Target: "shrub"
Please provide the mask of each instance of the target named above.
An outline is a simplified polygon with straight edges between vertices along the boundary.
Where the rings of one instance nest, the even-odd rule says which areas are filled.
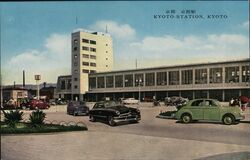
[[[39,110],[35,110],[37,111],[33,111],[30,116],[29,121],[30,119],[30,125],[33,127],[41,127],[44,123],[45,117],[46,119],[46,115],[43,111]]]
[[[22,112],[19,110],[12,110],[9,112],[3,112],[4,114],[4,120],[7,125],[12,128],[16,128],[16,124],[23,119],[22,116],[23,116],[23,112]]]

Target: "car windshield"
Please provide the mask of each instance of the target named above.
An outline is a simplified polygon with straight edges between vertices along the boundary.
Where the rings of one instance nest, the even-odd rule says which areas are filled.
[[[123,104],[118,101],[108,101],[104,103],[104,106],[106,107],[110,107],[119,106]]]
[[[86,104],[86,102],[80,101],[74,101],[72,102],[73,106],[84,105]]]

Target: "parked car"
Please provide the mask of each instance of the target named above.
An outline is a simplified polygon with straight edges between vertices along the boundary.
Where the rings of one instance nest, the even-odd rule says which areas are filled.
[[[198,120],[217,121],[222,121],[224,124],[229,125],[233,124],[245,118],[240,109],[240,107],[233,106],[222,106],[217,100],[213,99],[196,99],[189,101],[186,105],[182,106],[175,114],[175,118],[180,121],[184,123],[188,123],[192,121],[193,120]]]
[[[124,104],[139,104],[139,100],[138,100],[134,98],[125,98],[127,99],[123,99],[122,102]]]
[[[164,104],[167,106],[179,106],[177,107],[184,105],[186,102],[187,104],[188,99],[186,98],[174,96],[172,97],[166,97],[164,101]]]
[[[40,100],[32,99],[34,100],[31,100],[21,104],[21,106],[23,109],[28,108],[31,110],[36,109],[46,109],[50,108],[50,106],[47,102]]]
[[[87,107],[86,102],[80,101],[72,101],[68,103],[67,108],[67,114],[73,114],[74,116],[81,115],[88,115],[89,113],[89,107]]]
[[[110,126],[113,126],[120,122],[139,122],[141,118],[140,111],[139,109],[135,108],[128,107],[121,103],[114,101],[103,101],[101,102],[97,102],[89,112],[89,117],[92,122],[96,121],[97,119],[101,119],[107,121]]]

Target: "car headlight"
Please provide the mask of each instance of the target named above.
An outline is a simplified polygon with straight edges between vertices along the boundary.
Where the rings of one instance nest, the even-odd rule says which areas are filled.
[[[120,112],[119,111],[115,111],[117,115],[120,115]]]

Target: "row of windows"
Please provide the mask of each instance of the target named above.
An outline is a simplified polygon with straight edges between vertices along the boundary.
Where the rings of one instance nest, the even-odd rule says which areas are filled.
[[[85,43],[96,44],[96,41],[93,40],[83,39],[82,38],[82,42]]]
[[[96,48],[89,47],[83,46],[82,45],[82,50],[94,52],[96,52]]]
[[[82,54],[82,57],[85,58],[96,59],[96,56],[94,55]]]
[[[177,71],[161,72],[154,73],[154,72],[150,73],[140,74],[128,74],[124,75],[106,76],[106,83],[104,76],[100,77],[90,77],[90,88],[104,88],[105,83],[107,88],[118,87],[130,87],[142,85],[149,86],[153,86],[158,85],[156,86],[169,85],[175,85],[197,84],[218,83],[222,83],[223,79],[222,68],[211,68],[209,69],[195,69],[193,74],[193,70],[182,70],[181,72]],[[238,66],[234,67],[225,67],[225,83],[239,83],[239,67]],[[250,82],[250,71],[249,66],[243,66],[242,69],[242,75],[241,73],[242,82]],[[181,74],[181,80],[180,77],[180,72]],[[144,79],[145,76],[145,81]]]
[[[82,65],[85,66],[89,66],[96,67],[96,63],[89,62],[91,63],[87,62],[82,62]]]
[[[82,69],[82,73],[96,73],[96,70],[92,70]],[[74,73],[77,74],[78,72],[77,68],[76,70],[75,68]]]

